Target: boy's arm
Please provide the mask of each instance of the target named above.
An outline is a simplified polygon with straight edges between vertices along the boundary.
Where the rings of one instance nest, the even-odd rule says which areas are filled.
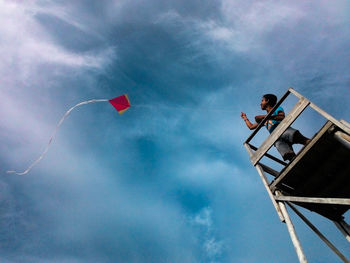
[[[265,115],[258,115],[256,117],[255,115],[255,120],[258,124],[259,123],[267,116]]]
[[[279,111],[277,115],[271,116],[270,115],[269,119],[278,121],[282,121],[285,117],[285,115],[283,111]],[[254,117],[256,118],[255,119],[257,123],[259,123],[267,116],[265,115],[258,115]]]
[[[241,118],[242,118],[249,129],[251,130],[255,129],[258,125],[257,123],[251,123],[244,112],[241,113]]]
[[[285,117],[285,115],[283,111],[279,111],[277,115],[271,117],[273,118],[270,119],[278,121],[282,121]]]

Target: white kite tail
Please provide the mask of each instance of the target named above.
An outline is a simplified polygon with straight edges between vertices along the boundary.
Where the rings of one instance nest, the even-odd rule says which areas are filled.
[[[58,123],[51,137],[50,138],[48,143],[45,149],[38,159],[31,164],[24,172],[8,171],[6,172],[9,173],[13,173],[19,175],[23,175],[28,173],[35,165],[41,161],[48,151],[49,147],[53,140],[59,128],[62,124],[64,121],[73,110],[78,107],[87,104],[101,102],[107,102],[110,100],[106,99],[91,99],[93,100],[84,101],[77,104],[69,109],[64,115]]]

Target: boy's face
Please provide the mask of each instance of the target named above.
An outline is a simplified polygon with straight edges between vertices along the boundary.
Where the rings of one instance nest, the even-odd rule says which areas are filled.
[[[263,97],[261,101],[261,104],[260,105],[262,110],[265,110],[268,104],[268,100],[267,100]]]

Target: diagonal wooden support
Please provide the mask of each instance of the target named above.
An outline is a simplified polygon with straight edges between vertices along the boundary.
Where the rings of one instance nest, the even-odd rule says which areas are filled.
[[[264,164],[260,162],[259,164],[263,169],[265,172],[275,177],[278,177],[279,176],[279,172]]]
[[[346,263],[350,263],[350,262],[334,245],[317,229],[301,212],[290,203],[288,201],[287,203],[294,212],[310,227],[329,248],[337,255]]]

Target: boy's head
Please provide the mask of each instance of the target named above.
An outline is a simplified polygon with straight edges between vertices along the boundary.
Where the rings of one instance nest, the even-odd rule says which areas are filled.
[[[266,94],[264,95],[263,95],[261,103],[261,109],[265,110],[267,106],[274,107],[276,105],[277,101],[277,97],[273,94]]]

